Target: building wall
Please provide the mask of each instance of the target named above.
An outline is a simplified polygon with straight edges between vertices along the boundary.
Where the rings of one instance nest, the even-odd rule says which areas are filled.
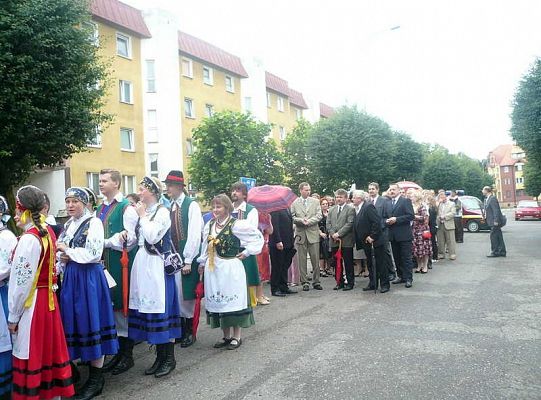
[[[280,135],[280,127],[284,127],[286,137],[292,127],[290,105],[288,99],[285,95],[267,89],[268,102],[267,107],[268,123],[272,124],[272,129],[270,137],[274,139],[277,145],[280,146],[282,141]],[[278,97],[283,98],[283,111],[279,111],[278,106]]]
[[[510,165],[511,166],[500,166],[500,176],[501,188],[498,194],[498,199],[503,206],[510,206],[515,204],[516,200],[515,187],[514,166]]]

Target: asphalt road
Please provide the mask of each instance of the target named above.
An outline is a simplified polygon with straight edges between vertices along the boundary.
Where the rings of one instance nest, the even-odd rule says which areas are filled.
[[[504,233],[508,254],[507,258],[486,259],[489,248],[489,233],[465,233],[465,244],[458,244],[457,261],[439,261],[427,275],[415,274],[413,289],[394,285],[387,294],[360,291],[368,279],[361,279],[351,292],[333,291],[333,278],[323,278],[324,291],[313,290],[284,298],[272,298],[272,304],[255,309],[256,326],[244,331],[243,346],[233,351],[213,349],[211,345],[221,337],[221,331],[208,329],[202,316],[198,342],[188,350],[176,346],[177,368],[170,376],[161,379],[143,376],[143,370],[153,363],[154,355],[145,344],[136,347],[136,366],[119,377],[107,376],[103,399],[284,399],[541,399],[541,274],[541,222],[532,221],[516,222],[510,217]]]

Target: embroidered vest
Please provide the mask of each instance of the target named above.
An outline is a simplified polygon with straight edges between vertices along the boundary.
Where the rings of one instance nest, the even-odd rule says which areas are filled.
[[[193,201],[190,197],[185,195],[185,196],[180,209],[180,221],[172,221],[171,233],[171,237],[175,245],[177,251],[182,257],[187,241],[187,235],[189,223],[189,207]],[[181,232],[176,233],[173,228],[175,223],[180,223]],[[172,210],[171,214],[173,219],[174,213]],[[194,260],[197,258],[195,256]]]
[[[92,218],[87,218],[87,220],[85,221],[79,226],[72,239],[69,243],[69,247],[72,248],[80,248],[85,247],[89,229],[90,223]]]
[[[231,218],[229,222],[226,225],[216,237],[218,241],[215,245],[216,254],[222,258],[234,258],[239,253],[245,249],[240,246],[240,241],[232,232],[232,228],[236,220],[235,218]],[[209,228],[211,232],[216,221],[211,219]]]

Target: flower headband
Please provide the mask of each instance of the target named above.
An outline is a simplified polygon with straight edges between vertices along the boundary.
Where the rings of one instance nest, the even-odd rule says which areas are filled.
[[[158,197],[159,197],[161,193],[161,189],[158,186],[152,179],[146,176],[145,176],[140,183],[141,187],[142,186]]]

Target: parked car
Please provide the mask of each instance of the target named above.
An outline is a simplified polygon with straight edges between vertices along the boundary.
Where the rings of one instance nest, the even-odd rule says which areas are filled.
[[[522,219],[541,219],[541,207],[537,201],[533,200],[521,200],[518,204],[515,213],[515,221],[518,221]]]
[[[490,230],[490,227],[486,223],[484,216],[484,205],[482,201],[476,197],[464,195],[459,197],[462,204],[463,215],[462,218],[463,227],[470,232],[478,232],[482,230]]]

